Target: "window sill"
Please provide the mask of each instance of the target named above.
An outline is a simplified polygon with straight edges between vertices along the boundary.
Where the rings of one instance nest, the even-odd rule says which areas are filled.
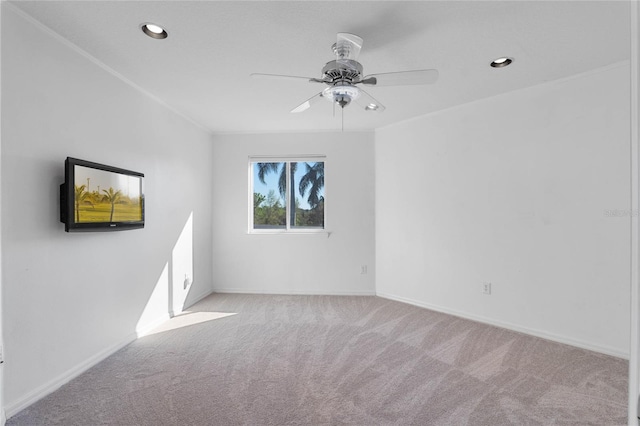
[[[307,230],[301,229],[299,230],[250,230],[246,233],[249,235],[321,235],[326,236],[328,239],[333,232],[325,229],[319,230],[309,229]]]

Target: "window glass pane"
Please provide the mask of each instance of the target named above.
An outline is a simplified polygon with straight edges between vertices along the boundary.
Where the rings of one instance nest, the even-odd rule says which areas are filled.
[[[254,229],[281,229],[286,228],[286,206],[285,202],[286,186],[286,172],[285,163],[280,162],[268,163],[257,162],[252,164],[253,172],[253,219]]]
[[[291,177],[293,182],[292,197],[295,201],[295,217],[291,221],[292,227],[305,228],[324,228],[324,205],[325,201],[324,182],[324,162],[299,162],[297,163],[291,163]]]

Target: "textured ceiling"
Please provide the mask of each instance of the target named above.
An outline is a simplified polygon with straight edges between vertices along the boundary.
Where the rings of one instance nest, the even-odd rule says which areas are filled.
[[[303,113],[291,114],[290,110],[322,89],[323,85],[300,82],[258,80],[248,77],[252,73],[268,73],[320,77],[323,65],[334,58],[331,48],[338,32],[350,32],[363,37],[364,43],[359,59],[366,74],[429,68],[439,69],[440,77],[436,84],[426,86],[374,87],[367,91],[388,108],[382,113],[363,110],[353,104],[344,109],[344,130],[368,130],[464,103],[588,71],[629,59],[630,15],[628,1],[426,1],[422,2],[302,1],[215,1],[106,1],[16,1],[14,5],[189,118],[214,132],[258,132],[335,130],[341,128],[340,110],[334,117],[331,103],[322,101]],[[169,33],[167,40],[154,40],[144,35],[138,27],[146,21],[163,25]],[[491,60],[500,56],[510,56],[516,59],[510,67],[499,69],[488,67]]]

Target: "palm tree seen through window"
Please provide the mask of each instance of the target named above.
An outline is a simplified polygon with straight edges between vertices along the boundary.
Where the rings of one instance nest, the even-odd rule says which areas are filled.
[[[253,180],[252,184],[253,198],[253,229],[324,229],[324,205],[325,201],[324,182],[324,161],[285,161],[283,162],[251,162]]]

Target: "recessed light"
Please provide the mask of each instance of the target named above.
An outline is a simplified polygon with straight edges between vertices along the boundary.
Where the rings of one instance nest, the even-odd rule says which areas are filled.
[[[148,36],[155,39],[164,39],[168,37],[168,34],[166,30],[160,26],[156,24],[149,23],[141,24],[141,30]]]
[[[491,62],[490,66],[496,68],[506,67],[506,66],[510,65],[513,61],[513,59],[508,57],[500,57]]]

